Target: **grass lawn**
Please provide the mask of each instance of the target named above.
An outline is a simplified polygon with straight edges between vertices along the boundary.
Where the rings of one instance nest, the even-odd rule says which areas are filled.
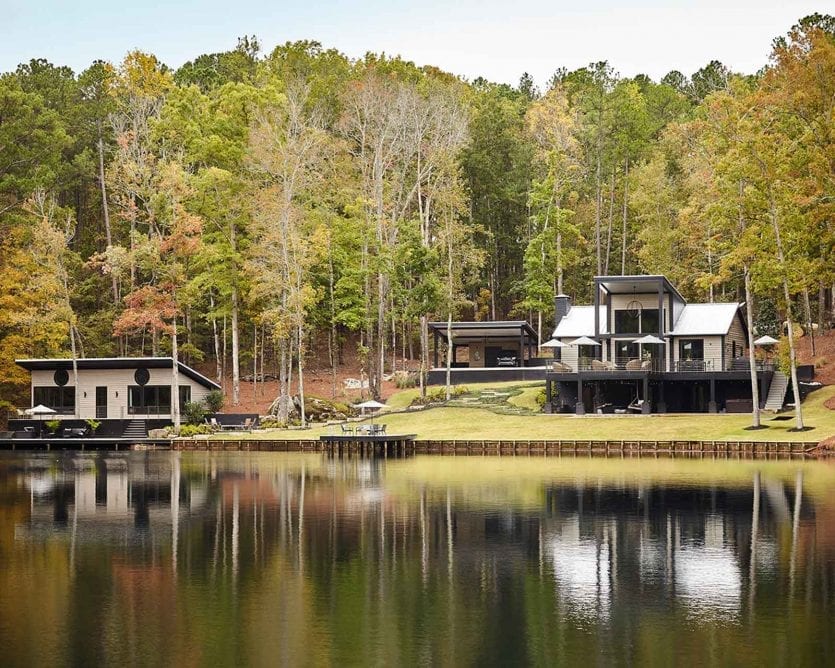
[[[756,431],[745,431],[750,422],[750,414],[709,415],[705,414],[597,416],[549,415],[538,413],[535,398],[542,384],[501,383],[467,387],[470,393],[507,391],[509,395],[504,400],[504,407],[530,414],[505,414],[500,406],[447,406],[409,412],[379,415],[374,420],[386,424],[388,433],[414,434],[420,439],[451,440],[697,440],[818,441],[835,434],[835,412],[825,407],[824,402],[835,395],[835,386],[829,386],[811,394],[803,404],[804,422],[814,430],[803,433],[789,431],[794,427],[793,413],[791,420],[773,421],[770,413],[763,413],[763,424],[769,428]],[[293,429],[260,430],[249,434],[217,434],[214,438],[303,439],[317,439],[321,435],[339,433],[336,426],[317,426],[307,430]],[[406,408],[420,391],[411,389],[394,394],[387,403],[395,409]]]

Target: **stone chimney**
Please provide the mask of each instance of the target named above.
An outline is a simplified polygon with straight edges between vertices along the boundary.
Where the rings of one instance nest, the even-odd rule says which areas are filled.
[[[560,294],[555,297],[555,328],[557,327],[563,318],[567,315],[571,308],[571,299],[568,295]]]

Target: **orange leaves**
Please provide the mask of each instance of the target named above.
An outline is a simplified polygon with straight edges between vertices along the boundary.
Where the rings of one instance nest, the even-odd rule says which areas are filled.
[[[114,335],[119,336],[139,332],[146,329],[171,333],[173,328],[165,321],[173,319],[179,312],[175,300],[174,286],[169,283],[157,285],[149,285],[138,288],[128,295],[125,299],[126,308],[114,324]]]

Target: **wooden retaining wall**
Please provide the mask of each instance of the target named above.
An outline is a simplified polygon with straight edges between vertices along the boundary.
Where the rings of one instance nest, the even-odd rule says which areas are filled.
[[[477,440],[417,440],[406,444],[406,454],[428,454],[474,456],[496,456],[607,455],[616,456],[661,455],[679,455],[740,456],[798,455],[811,453],[819,446],[817,441],[768,442],[764,441],[608,441],[586,440],[499,440],[495,441]],[[172,440],[172,449],[184,451],[215,451],[323,452],[329,449],[327,444],[317,440],[279,440],[245,439],[236,440],[186,439]]]

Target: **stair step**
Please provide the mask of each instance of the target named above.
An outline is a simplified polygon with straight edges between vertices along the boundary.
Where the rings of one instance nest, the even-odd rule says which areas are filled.
[[[781,371],[775,371],[772,380],[764,407],[765,410],[778,411],[782,409],[785,399],[786,391],[788,384],[788,378]]]
[[[123,431],[122,438],[147,438],[147,432],[146,425],[144,420],[131,420],[127,425]]]

